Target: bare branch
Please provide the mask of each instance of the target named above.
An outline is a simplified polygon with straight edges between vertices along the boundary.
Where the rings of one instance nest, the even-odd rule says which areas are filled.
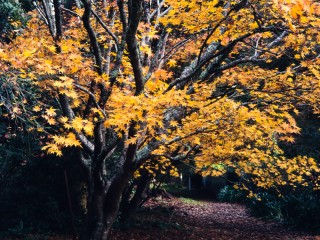
[[[88,94],[92,99],[92,100],[97,108],[101,111],[104,117],[107,118],[107,116],[104,110],[101,108],[96,100],[95,95],[90,91],[84,87],[78,84],[74,83],[74,87],[75,86],[79,89]]]
[[[118,51],[119,46],[119,42],[117,38],[111,31],[108,27],[102,20],[98,15],[92,8],[91,11],[94,16],[100,24],[106,31],[111,37],[114,41],[116,45],[116,51]]]
[[[124,6],[124,1],[122,0],[117,0],[117,4],[119,9],[120,17],[121,22],[123,26],[123,34],[125,34],[127,30],[127,20],[125,11]]]
[[[216,68],[215,72],[218,72],[224,70],[229,69],[233,67],[239,65],[237,64],[248,63],[261,63],[265,62],[265,59],[260,59],[254,56],[250,57],[247,57],[238,59],[223,65],[220,67]]]
[[[136,0],[134,1],[132,0],[128,2],[129,8],[129,21],[127,34],[126,39],[129,55],[131,65],[133,69],[134,76],[136,85],[135,87],[136,87],[135,95],[138,95],[142,93],[144,89],[144,82],[142,70],[142,66],[140,58],[140,52],[138,44],[136,37],[137,30],[143,11],[143,1],[141,0]]]
[[[90,15],[92,10],[91,1],[89,0],[82,0],[85,10],[82,17],[83,22],[84,26],[88,33],[90,39],[91,45],[93,49],[96,63],[97,67],[97,72],[100,74],[98,75],[102,75],[102,56],[101,51],[99,47],[99,44],[97,40],[96,34],[91,25],[90,20]]]
[[[36,9],[40,15],[43,19],[46,25],[50,25],[49,24],[44,12],[42,10],[38,4],[38,3],[37,1],[33,1],[33,4]]]
[[[51,34],[54,39],[56,38],[56,31],[55,16],[53,6],[48,0],[42,0],[42,4],[46,18],[49,28],[49,30]]]
[[[203,67],[207,64],[211,62],[209,65],[206,70],[207,74],[203,74],[201,75],[206,76],[212,71],[219,66],[220,63],[226,58],[236,45],[237,43],[242,41],[247,38],[257,33],[266,32],[270,32],[279,30],[272,26],[271,27],[267,27],[260,29],[258,28],[237,38],[230,42],[225,46],[223,47],[217,52],[205,58],[198,64],[196,68],[192,68],[190,72],[187,76],[182,76],[170,83],[168,87],[164,92],[168,92],[170,90],[175,86],[186,81],[188,81],[196,75],[201,69]],[[215,63],[210,61],[216,58],[217,58]]]
[[[62,36],[62,15],[61,11],[60,0],[53,0],[54,10],[55,16],[55,20],[56,34],[55,39],[56,41],[60,41]]]
[[[82,17],[77,13],[71,10],[61,6],[61,9],[71,14],[80,18]]]

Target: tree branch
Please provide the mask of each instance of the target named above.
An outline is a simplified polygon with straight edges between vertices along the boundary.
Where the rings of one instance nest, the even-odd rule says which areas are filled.
[[[69,100],[67,96],[63,94],[62,96],[60,93],[59,97],[59,101],[61,105],[63,113],[67,116],[70,121],[73,119],[74,119],[75,115],[69,103]],[[74,131],[74,132],[84,147],[88,152],[92,154],[94,151],[94,147],[93,143],[91,143],[89,139],[86,138],[86,136],[76,131]]]
[[[198,64],[196,68],[192,69],[192,71],[186,76],[180,77],[170,83],[168,87],[164,92],[165,93],[172,89],[172,88],[178,84],[182,83],[189,80],[197,74],[201,69],[204,66],[212,60],[217,57],[220,57],[217,62],[210,65],[207,69],[208,74],[206,74],[206,76],[216,67],[223,61],[223,59],[227,57],[230,52],[231,52],[238,42],[242,41],[247,38],[257,33],[266,32],[272,31],[271,32],[278,30],[278,29],[273,26],[269,27],[265,27],[260,29],[258,28],[237,38],[230,42],[225,46],[220,49],[219,51],[214,54],[210,55]]]
[[[54,7],[55,13],[55,18],[56,34],[55,39],[56,41],[60,41],[62,36],[62,15],[61,11],[60,0],[53,0]]]
[[[102,64],[102,56],[101,51],[99,47],[99,44],[97,40],[96,34],[91,25],[90,20],[90,16],[92,9],[91,1],[89,0],[80,0],[83,2],[85,10],[83,14],[82,19],[85,29],[86,29],[90,39],[91,46],[92,46],[95,58],[95,60],[97,67],[97,71],[99,75],[102,75],[103,71]]]
[[[117,38],[111,31],[108,27],[102,20],[98,15],[92,8],[91,11],[94,16],[100,24],[106,31],[111,37],[114,41],[116,45],[116,51],[118,51],[119,46],[119,42]]]
[[[143,1],[141,0],[131,0],[128,2],[129,14],[129,21],[127,34],[126,39],[129,55],[131,65],[133,69],[134,76],[136,88],[135,93],[136,96],[142,93],[144,89],[144,83],[142,70],[142,66],[140,58],[140,52],[138,44],[136,37],[137,30],[143,11]]]
[[[102,113],[105,118],[107,118],[107,116],[105,112],[100,106],[96,100],[95,95],[90,91],[82,86],[78,84],[74,83],[74,87],[75,86],[81,90],[86,93],[91,97],[94,104]]]

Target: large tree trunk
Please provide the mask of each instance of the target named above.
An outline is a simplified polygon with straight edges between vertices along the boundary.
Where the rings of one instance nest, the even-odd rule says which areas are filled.
[[[138,184],[134,195],[130,201],[127,205],[123,210],[122,213],[123,211],[122,217],[124,221],[127,221],[131,219],[135,214],[139,208],[145,196],[144,197],[147,188],[148,188],[149,185],[151,180],[151,176],[147,173],[144,173],[141,178]]]
[[[104,240],[108,239],[112,226],[117,216],[119,208],[119,203],[121,199],[122,191],[126,183],[125,179],[118,178],[118,180],[114,180],[111,184],[106,194],[102,189],[96,188],[92,191],[91,201],[88,202],[88,206],[87,219],[83,226],[84,231],[81,236],[81,240]]]
[[[84,227],[85,231],[82,233],[81,238],[83,240],[107,240],[110,234],[111,229],[114,222],[118,214],[122,195],[125,188],[133,175],[132,165],[129,161],[124,163],[120,170],[115,172],[114,175],[110,181],[101,181],[100,175],[97,172],[96,174],[90,183],[89,192],[88,190],[89,200],[87,206],[88,210],[87,215],[87,219],[84,223]]]
[[[104,232],[104,238],[102,239],[107,239],[110,233],[113,224],[118,214],[121,198],[123,191],[129,180],[130,176],[126,176],[122,175],[123,176],[118,176],[113,182],[106,196],[105,201],[105,206],[106,222]]]
[[[87,225],[83,228],[86,229],[81,239],[86,240],[84,239],[93,240],[98,240],[103,239],[102,236],[105,225],[105,218],[103,208],[103,204],[105,196],[104,190],[95,188],[93,192],[91,197],[91,201],[89,201],[88,205],[87,222],[84,224]]]

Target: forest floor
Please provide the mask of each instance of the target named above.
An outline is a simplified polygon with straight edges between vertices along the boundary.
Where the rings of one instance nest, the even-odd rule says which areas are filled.
[[[169,198],[161,198],[149,200],[142,211],[138,213],[135,223],[126,229],[121,229],[114,228],[111,239],[124,240],[205,240],[213,239],[216,240],[270,240],[276,239],[283,240],[320,240],[320,236],[313,236],[301,233],[290,231],[279,224],[271,222],[260,220],[251,216],[243,205],[236,204],[222,203],[200,200],[195,200],[188,198],[182,198],[173,197]]]
[[[126,227],[121,224],[121,230],[117,222],[111,233],[111,240],[320,240],[320,236],[313,236],[299,232],[292,231],[277,223],[269,221],[265,221],[251,216],[245,206],[238,204],[225,203],[181,197],[172,197],[169,198],[163,197],[154,198],[147,201],[142,210],[138,212],[135,221]],[[32,235],[26,239],[67,240],[71,240],[75,238],[68,236],[38,236]],[[27,238],[4,238],[7,240],[24,240]]]

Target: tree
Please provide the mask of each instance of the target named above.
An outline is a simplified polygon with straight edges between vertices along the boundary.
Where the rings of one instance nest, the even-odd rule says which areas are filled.
[[[32,82],[42,91],[41,102],[28,108],[34,112],[35,118],[47,122],[40,128],[48,132],[49,141],[43,149],[49,153],[60,156],[71,148],[77,149],[79,163],[86,169],[88,192],[86,230],[82,239],[107,239],[118,212],[121,198],[136,170],[147,165],[147,161],[157,162],[167,167],[174,162],[192,160],[197,168],[205,174],[218,175],[220,171],[215,163],[233,164],[267,162],[282,157],[277,141],[294,141],[293,137],[299,130],[292,115],[297,114],[297,106],[307,103],[319,113],[319,63],[318,34],[320,9],[316,1],[300,0],[295,1],[275,0],[200,1],[196,0],[162,1],[125,0],[96,1],[82,0],[82,8],[74,11],[63,7],[58,0],[42,0],[23,34],[12,41],[11,45],[3,45],[0,51],[2,73],[15,84],[20,77]],[[178,174],[172,169],[171,174]]]

